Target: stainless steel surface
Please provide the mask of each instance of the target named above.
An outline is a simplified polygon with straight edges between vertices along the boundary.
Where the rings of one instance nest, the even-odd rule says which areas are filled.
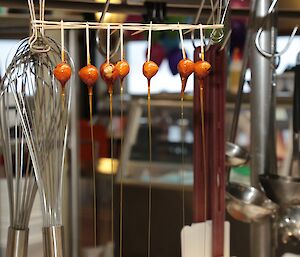
[[[226,165],[235,167],[244,165],[244,164],[248,162],[250,158],[248,151],[241,147],[237,145],[230,142],[226,142],[226,147],[225,151],[226,155]]]
[[[278,232],[280,236],[283,243],[288,243],[288,241],[300,241],[300,206],[293,206],[286,209],[282,210],[279,216],[278,223]]]
[[[232,217],[240,221],[249,223],[252,222],[259,222],[267,217],[272,215],[276,210],[276,206],[266,197],[264,193],[260,191],[253,187],[248,186],[236,183],[229,183],[226,188],[228,201],[227,202],[227,210]]]
[[[268,136],[268,131],[265,129],[269,127],[269,118],[270,102],[265,100],[270,98],[271,92],[271,83],[270,60],[261,55],[257,50],[253,41],[252,40],[251,49],[252,62],[250,62],[251,72],[251,121],[251,153],[250,151],[251,159],[251,182],[253,186],[258,187],[259,185],[258,175],[266,173],[266,139]],[[254,25],[254,31],[257,31],[261,25],[261,20],[267,12],[270,4],[270,0],[258,0],[257,3],[256,13]],[[271,35],[269,26],[265,26],[261,36],[261,45],[266,51],[270,51],[271,45]],[[252,38],[255,38],[257,32],[253,32]]]
[[[28,247],[28,241],[29,229],[20,230],[9,227],[8,231],[7,242],[6,257],[27,257]]]
[[[251,73],[251,120],[251,149],[250,153],[251,157],[251,183],[254,187],[259,188],[259,183],[258,174],[264,174],[266,170],[266,152],[267,148],[266,143],[266,139],[268,135],[267,127],[269,127],[269,121],[268,117],[270,108],[270,103],[266,100],[271,93],[271,83],[270,60],[267,59],[258,52],[252,39],[251,41],[252,43],[250,52],[252,59],[250,63]],[[271,223],[266,221],[259,224],[251,224],[251,233],[250,237],[251,243],[251,257],[271,257],[273,254],[272,250],[271,231]],[[270,0],[257,0],[257,7],[255,8],[254,29],[252,35],[253,40],[255,37],[257,32],[261,25],[262,20],[269,8],[270,4]],[[266,51],[270,51],[271,45],[271,36],[269,24],[266,24],[261,35],[261,45]]]
[[[43,243],[44,257],[64,257],[64,250],[63,231],[63,226],[51,226],[49,227],[44,227],[43,230]]]
[[[276,256],[275,253],[275,245],[274,247],[275,242],[273,242],[272,229],[272,220],[271,218],[267,218],[262,222],[256,223],[252,223],[250,229],[250,256],[253,257],[272,257]]]
[[[239,117],[241,108],[243,92],[245,80],[245,76],[248,65],[249,53],[248,51],[244,51],[242,63],[242,67],[239,82],[239,86],[237,92],[234,111],[233,116],[231,129],[230,131],[229,142],[226,142],[226,164],[232,166],[239,166],[244,164],[248,161],[250,157],[249,153],[238,145],[234,144],[238,127]],[[251,13],[249,20],[250,20],[249,25],[246,36],[244,48],[248,49],[250,45],[251,36],[253,19],[253,13]],[[227,181],[229,181],[230,171],[228,171],[228,177]]]
[[[273,174],[270,174],[266,175],[260,175],[260,180],[265,190],[267,196],[274,202],[281,206],[298,205],[300,205],[300,178],[285,177]]]
[[[79,87],[80,85],[78,76],[73,76],[71,79],[71,83],[74,85],[71,98],[72,97],[70,117],[70,143],[69,147],[71,150],[71,167],[70,172],[71,180],[71,184],[70,188],[71,192],[70,196],[71,200],[71,231],[69,231],[71,248],[71,257],[78,257],[79,251],[79,181],[80,169],[79,146],[79,132],[78,128],[79,116]],[[79,48],[78,35],[78,31],[70,30],[69,35],[69,48],[70,56],[72,56],[75,65],[74,70],[79,70],[78,64],[79,62],[78,54]]]

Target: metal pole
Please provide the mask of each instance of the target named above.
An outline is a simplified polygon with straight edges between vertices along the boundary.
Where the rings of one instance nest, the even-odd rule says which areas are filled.
[[[69,35],[69,49],[70,55],[73,59],[75,65],[74,69],[74,73],[71,80],[72,86],[72,100],[71,105],[70,138],[71,160],[71,183],[70,187],[71,193],[71,223],[70,236],[71,252],[70,256],[74,257],[78,257],[79,253],[79,220],[78,216],[79,208],[79,176],[80,172],[79,167],[80,167],[79,154],[79,132],[78,128],[79,124],[79,109],[78,102],[79,84],[78,77],[76,71],[80,70],[75,66],[79,63],[78,56],[79,51],[78,44],[78,31],[70,30]]]
[[[251,124],[251,184],[259,189],[259,182],[258,175],[265,173],[266,167],[266,139],[268,135],[269,120],[268,118],[270,111],[270,101],[268,101],[271,91],[271,83],[270,60],[262,56],[256,49],[254,41],[257,32],[262,23],[262,19],[266,14],[270,5],[270,0],[258,0],[254,21],[254,27],[252,35],[251,55],[252,59],[250,59],[251,75]],[[272,257],[271,228],[271,221],[268,219],[260,223],[255,223],[251,224],[250,232],[251,248],[250,257]],[[264,31],[261,36],[261,45],[265,50],[270,51],[271,47],[271,36],[269,23],[265,26]]]

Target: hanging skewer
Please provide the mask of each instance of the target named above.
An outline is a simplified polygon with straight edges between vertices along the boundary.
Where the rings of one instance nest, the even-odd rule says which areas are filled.
[[[65,86],[67,82],[68,82],[70,78],[72,73],[72,69],[70,65],[65,61],[65,57],[64,38],[64,34],[63,21],[61,21],[61,63],[58,64],[55,68],[53,72],[54,75],[56,79],[60,82],[61,86],[61,88],[62,104],[64,109],[65,95]]]
[[[87,65],[80,70],[79,72],[79,76],[82,81],[87,85],[88,89],[89,100],[90,120],[91,137],[92,143],[92,161],[93,183],[93,195],[94,193],[93,201],[93,206],[94,214],[93,212],[94,219],[93,224],[94,222],[94,246],[96,249],[97,243],[97,214],[96,181],[95,164],[94,143],[94,135],[93,131],[92,114],[92,105],[93,91],[93,87],[97,80],[99,76],[98,70],[95,66],[91,65],[90,55],[89,36],[89,25],[87,22],[86,27],[86,37],[87,61]]]
[[[111,235],[113,246],[114,244],[114,174],[113,159],[114,155],[113,150],[114,139],[113,134],[113,103],[112,99],[113,93],[113,87],[114,83],[118,77],[118,71],[115,66],[115,65],[110,62],[110,26],[108,26],[107,31],[107,42],[106,61],[101,65],[100,69],[100,73],[102,78],[105,82],[107,86],[107,90],[109,95],[110,124],[111,152],[111,199],[112,197],[111,204]]]
[[[121,26],[120,33],[120,47],[121,57],[119,62],[117,62],[116,67],[120,81],[120,86],[121,108],[120,114],[121,126],[121,149],[123,149],[123,108],[124,110],[123,101],[124,94],[123,96],[124,87],[123,87],[125,77],[127,76],[130,70],[130,67],[128,63],[124,58],[124,36],[123,29]],[[119,223],[120,221],[119,234],[120,238],[119,239],[119,256],[122,257],[123,253],[123,169],[121,166],[120,171],[120,218]]]
[[[155,76],[159,69],[158,65],[154,62],[150,60],[151,58],[151,41],[152,25],[152,21],[150,24],[148,38],[148,44],[147,61],[144,63],[143,68],[143,75],[147,78],[148,86],[148,92],[147,103],[148,109],[148,121],[149,153],[149,181],[148,202],[148,238],[147,257],[151,257],[151,225],[152,203],[152,181],[151,177],[152,155],[152,122],[151,118],[150,91],[150,83],[151,79]]]

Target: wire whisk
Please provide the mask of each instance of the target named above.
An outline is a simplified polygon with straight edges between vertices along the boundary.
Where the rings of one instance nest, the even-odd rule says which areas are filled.
[[[17,111],[13,95],[8,85],[8,72],[1,81],[0,114],[0,140],[3,151],[5,165],[5,169],[8,188],[9,209],[10,217],[10,226],[8,230],[6,257],[18,256],[25,257],[27,256],[28,241],[28,235],[29,231],[28,226],[33,204],[37,190],[33,168],[26,141],[24,132],[20,120],[20,115]],[[24,41],[20,45],[21,48],[24,42]]]
[[[51,256],[59,257],[63,256],[63,247],[62,206],[62,185],[67,136],[68,126],[68,116],[70,105],[70,87],[66,86],[62,92],[62,88],[60,84],[55,78],[53,72],[56,66],[61,60],[61,48],[53,39],[37,34],[34,40],[27,39],[22,42],[18,48],[12,61],[9,66],[5,75],[4,86],[8,88],[12,93],[26,142],[31,158],[42,206],[44,229],[43,227],[44,256]],[[65,61],[72,64],[67,53]]]

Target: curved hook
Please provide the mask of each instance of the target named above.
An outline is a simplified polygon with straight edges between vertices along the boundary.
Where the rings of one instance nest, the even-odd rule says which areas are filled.
[[[98,50],[101,55],[105,56],[107,55],[103,45],[101,44],[100,35],[100,31],[102,30],[97,30],[96,35],[96,43]],[[103,23],[104,18],[108,10],[110,4],[110,0],[106,0],[106,2],[104,8],[104,9],[99,20],[99,23]],[[110,51],[110,58],[111,58],[117,53],[120,46],[120,40],[118,40],[118,42],[114,49]]]
[[[263,31],[263,29],[262,27],[259,29],[255,39],[255,45],[258,51],[265,57],[270,58],[274,57],[278,57],[282,55],[287,51],[291,44],[293,39],[295,36],[298,30],[298,26],[295,26],[292,32],[286,45],[281,51],[274,53],[275,54],[266,51],[262,49],[262,48],[260,45],[260,38]],[[277,0],[273,1],[276,2]]]
[[[291,45],[292,41],[296,34],[298,29],[298,26],[295,26],[292,32],[286,45],[281,51],[273,53],[268,52],[263,49],[260,45],[260,38],[263,31],[263,26],[261,26],[258,31],[255,40],[255,45],[258,51],[265,57],[270,58],[279,57],[285,53]],[[263,25],[266,20],[267,15],[269,15],[273,12],[275,11],[275,7],[278,1],[279,0],[273,0],[273,1],[269,7],[267,14],[264,18],[263,23]]]

